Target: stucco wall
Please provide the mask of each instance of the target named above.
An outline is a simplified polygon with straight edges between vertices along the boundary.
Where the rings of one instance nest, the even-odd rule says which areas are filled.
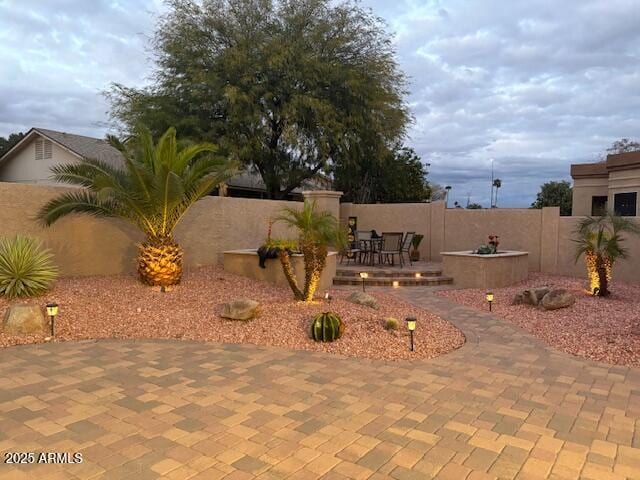
[[[26,145],[13,157],[0,166],[0,178],[6,182],[25,182],[47,184],[54,184],[48,179],[51,175],[51,167],[58,164],[69,163],[74,163],[78,161],[78,157],[70,152],[64,149],[52,142],[52,158],[39,160],[35,160],[35,138]]]
[[[0,236],[14,235],[18,233],[33,235],[41,239],[47,247],[51,248],[63,275],[81,275],[114,274],[133,271],[135,267],[136,243],[142,240],[142,235],[133,227],[117,219],[98,219],[83,215],[73,215],[62,219],[51,227],[43,229],[34,219],[37,212],[50,198],[69,189],[61,187],[0,182]],[[193,206],[176,230],[175,237],[185,249],[185,264],[189,266],[221,263],[223,250],[242,248],[255,248],[263,242],[267,233],[267,221],[284,206],[300,206],[299,202],[274,201],[223,197],[206,197]],[[294,234],[280,224],[273,228],[273,236],[290,237]]]
[[[587,178],[585,179],[574,179],[574,184],[572,190],[572,215],[577,216],[591,215],[592,203],[592,196],[608,196],[608,178]]]

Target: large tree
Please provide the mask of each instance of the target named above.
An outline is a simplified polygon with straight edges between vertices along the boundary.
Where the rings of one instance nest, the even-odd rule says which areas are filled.
[[[334,185],[336,189],[344,192],[343,199],[357,203],[377,203],[423,202],[431,197],[431,189],[426,179],[427,173],[425,166],[413,149],[397,145],[393,148],[385,151],[376,156],[365,156],[358,162],[343,162],[336,167]]]
[[[567,181],[552,181],[542,184],[535,200],[530,207],[540,209],[544,207],[550,207],[555,206],[560,207],[560,215],[566,216],[570,216],[572,211],[572,191],[571,184]]]
[[[128,129],[142,121],[156,134],[175,124],[179,135],[198,141],[215,141],[226,155],[257,171],[264,180],[269,198],[282,198],[318,173],[331,171],[334,166],[357,163],[368,155],[383,155],[405,134],[405,127],[410,119],[404,99],[405,78],[397,66],[391,40],[379,18],[351,2],[337,4],[329,0],[168,0],[169,10],[159,21],[152,44],[157,64],[153,84],[143,90],[115,84],[109,92],[113,117]]]
[[[21,132],[17,133],[12,133],[7,137],[0,137],[0,157],[1,157],[20,141],[24,138],[25,134]]]

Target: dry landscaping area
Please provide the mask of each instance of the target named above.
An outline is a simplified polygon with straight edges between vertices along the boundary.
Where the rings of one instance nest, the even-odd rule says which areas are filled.
[[[552,346],[570,354],[606,363],[634,366],[640,366],[640,286],[630,285],[614,281],[610,288],[612,294],[608,297],[593,297],[587,291],[587,281],[570,277],[531,274],[527,280],[517,285],[505,288],[494,289],[493,314],[517,325]],[[565,289],[575,295],[577,301],[571,307],[555,310],[546,310],[524,304],[516,305],[512,304],[514,297],[525,289],[538,287],[547,286],[552,288]],[[437,294],[461,304],[487,311],[488,307],[485,297],[486,291],[475,289],[441,291]]]
[[[380,306],[376,309],[347,302],[348,291],[333,291],[330,305],[324,300],[308,304],[293,301],[291,290],[227,273],[218,267],[204,267],[187,271],[181,283],[165,292],[141,284],[134,275],[61,278],[45,297],[10,301],[0,297],[0,313],[10,304],[26,303],[43,305],[54,299],[61,307],[55,323],[57,341],[110,338],[154,338],[253,344],[319,351],[365,358],[392,360],[436,357],[459,347],[464,343],[464,335],[449,322],[387,294],[371,293]],[[330,310],[339,314],[347,326],[343,336],[333,343],[314,342],[309,335],[311,321],[316,313]],[[257,317],[248,321],[227,320],[220,317],[223,304],[245,296],[261,303],[261,311]],[[0,346],[45,342],[44,335],[16,336],[0,333]],[[404,320],[408,316],[416,316],[418,324],[415,334],[415,352],[410,352],[408,335]],[[392,331],[384,330],[384,320],[387,316],[399,319],[399,330]]]

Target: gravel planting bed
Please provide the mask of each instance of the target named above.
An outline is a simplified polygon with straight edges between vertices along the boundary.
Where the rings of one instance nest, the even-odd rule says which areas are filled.
[[[346,302],[347,291],[332,290],[333,299],[329,309],[324,300],[308,305],[294,302],[290,291],[265,283],[226,273],[219,267],[203,267],[186,272],[181,284],[166,293],[140,284],[134,276],[105,276],[60,279],[46,297],[11,303],[44,303],[54,299],[60,306],[60,313],[56,319],[56,341],[108,338],[156,338],[254,344],[327,352],[357,357],[392,360],[435,357],[460,347],[464,342],[464,335],[453,325],[426,311],[414,307],[390,295],[371,292],[380,305],[379,311]],[[316,343],[309,338],[310,323],[316,313],[328,310],[338,313],[346,323],[346,330],[341,339],[332,343]],[[248,322],[228,320],[219,317],[223,303],[245,296],[263,304],[259,316]],[[44,336],[10,336],[0,332],[0,346],[44,342]],[[415,333],[416,352],[410,352],[404,318],[411,315],[416,316],[419,323]],[[400,329],[396,332],[383,330],[384,318],[390,316],[400,319]],[[9,301],[0,298],[0,312],[4,313]]]
[[[493,314],[517,325],[549,344],[567,353],[607,363],[634,366],[640,366],[640,286],[627,285],[614,281],[611,287],[612,295],[606,298],[594,297],[586,293],[587,281],[570,277],[531,274],[528,280],[516,286],[506,288],[494,289]],[[570,290],[576,297],[576,303],[570,307],[553,311],[548,311],[527,305],[510,305],[516,293],[528,288],[543,285]],[[459,303],[486,311],[485,292],[477,289],[440,291],[436,294]]]

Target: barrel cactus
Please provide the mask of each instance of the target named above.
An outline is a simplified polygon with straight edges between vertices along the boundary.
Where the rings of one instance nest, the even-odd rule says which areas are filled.
[[[330,312],[324,312],[315,316],[311,326],[311,336],[315,341],[330,342],[339,339],[344,330],[345,326],[343,322],[337,314]]]

